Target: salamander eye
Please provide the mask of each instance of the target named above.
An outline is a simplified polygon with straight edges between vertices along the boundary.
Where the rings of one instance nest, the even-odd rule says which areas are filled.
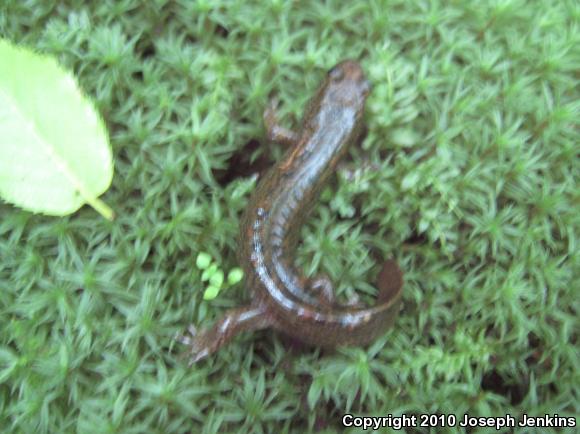
[[[372,89],[372,86],[369,81],[365,80],[364,80],[361,85],[361,89],[364,95],[368,95]]]
[[[328,71],[328,76],[334,81],[340,81],[344,76],[344,72],[343,68],[338,65]]]

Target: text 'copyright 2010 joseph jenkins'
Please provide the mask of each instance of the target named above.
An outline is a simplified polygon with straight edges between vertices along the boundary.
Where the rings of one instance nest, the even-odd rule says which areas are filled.
[[[546,414],[542,416],[530,416],[523,414],[518,420],[515,416],[509,415],[494,417],[476,417],[465,414],[460,418],[452,414],[427,414],[394,416],[389,414],[388,416],[355,416],[351,414],[345,414],[342,418],[342,422],[345,427],[357,427],[365,429],[378,429],[384,427],[389,427],[396,430],[408,427],[453,427],[457,426],[464,427],[491,427],[499,429],[506,427],[576,427],[576,417],[564,417],[557,414],[551,415]]]

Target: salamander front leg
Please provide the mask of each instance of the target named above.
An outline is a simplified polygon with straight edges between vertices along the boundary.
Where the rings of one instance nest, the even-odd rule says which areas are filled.
[[[252,331],[266,328],[272,325],[272,321],[263,308],[254,306],[246,306],[246,307],[230,310],[210,328],[198,332],[194,326],[188,327],[188,334],[181,335],[176,337],[177,341],[188,346],[189,348],[185,356],[189,358],[189,366],[213,353],[228,342],[236,335],[244,331]]]
[[[299,139],[299,135],[295,132],[280,125],[277,114],[278,100],[276,99],[272,99],[264,112],[263,117],[265,127],[268,140],[277,143],[288,146],[292,146],[296,145]]]

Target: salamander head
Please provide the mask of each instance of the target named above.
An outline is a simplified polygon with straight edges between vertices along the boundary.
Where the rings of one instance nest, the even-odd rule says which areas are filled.
[[[358,109],[364,108],[365,101],[371,89],[371,85],[366,78],[362,69],[358,62],[351,60],[344,60],[336,65],[328,71],[327,78],[322,86],[325,88],[324,95],[325,103],[349,106]]]
[[[360,65],[355,60],[344,60],[330,69],[315,95],[310,102],[304,116],[304,126],[311,126],[316,130],[320,114],[324,114],[333,113],[337,111],[345,111],[354,114],[355,123],[363,115],[366,99],[371,89],[371,85],[366,78]]]

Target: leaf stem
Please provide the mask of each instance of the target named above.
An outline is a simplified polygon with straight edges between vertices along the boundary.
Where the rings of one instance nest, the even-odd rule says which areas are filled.
[[[110,221],[114,220],[115,216],[113,209],[109,207],[106,203],[98,198],[85,197],[85,199],[90,206],[94,208],[97,212]]]

